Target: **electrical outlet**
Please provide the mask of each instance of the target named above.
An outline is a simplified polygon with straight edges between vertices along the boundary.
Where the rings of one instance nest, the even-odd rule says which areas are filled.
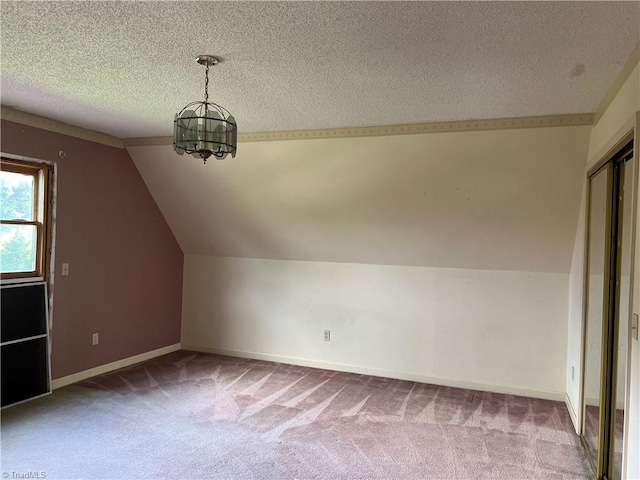
[[[632,317],[632,338],[636,340],[638,340],[639,319],[639,315],[635,312]]]
[[[93,333],[92,338],[92,345],[98,345],[99,341],[99,333]]]
[[[330,341],[330,330],[324,330],[323,333],[323,337],[324,341]]]
[[[69,263],[62,263],[62,276],[68,276],[69,274]]]

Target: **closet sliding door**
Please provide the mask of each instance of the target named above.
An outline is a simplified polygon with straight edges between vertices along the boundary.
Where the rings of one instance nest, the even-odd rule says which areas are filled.
[[[605,307],[608,303],[608,290],[605,286],[605,278],[608,274],[608,264],[606,260],[609,256],[610,246],[607,226],[610,222],[610,209],[611,205],[609,192],[612,179],[611,165],[607,164],[589,178],[589,206],[588,229],[587,280],[586,290],[587,296],[587,304],[585,312],[586,335],[585,336],[583,396],[584,409],[583,414],[583,441],[593,467],[597,470],[598,460],[600,456],[601,395],[602,365],[602,350],[604,329],[603,320],[606,316]]]
[[[597,479],[621,479],[625,394],[630,297],[632,228],[633,168],[632,144],[628,144],[610,160],[589,176],[588,204],[587,257],[583,394],[583,422],[582,439],[595,472]]]
[[[617,254],[619,259],[617,290],[617,319],[614,325],[614,337],[613,341],[615,358],[612,374],[614,378],[613,386],[612,415],[609,435],[611,440],[610,462],[612,466],[610,478],[617,480],[622,478],[622,455],[623,449],[627,367],[628,363],[629,329],[630,323],[632,294],[631,287],[631,276],[633,228],[633,180],[636,166],[630,152],[620,163],[619,220],[619,237]]]

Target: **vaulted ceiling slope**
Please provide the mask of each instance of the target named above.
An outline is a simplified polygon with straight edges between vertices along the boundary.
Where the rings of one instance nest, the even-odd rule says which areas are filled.
[[[207,53],[220,55],[225,61],[212,70],[211,96],[235,114],[242,132],[270,131],[593,112],[640,37],[640,2],[147,2],[40,2],[2,1],[1,6],[2,105],[123,138],[171,135],[173,114],[187,103],[203,96],[203,69],[193,61],[197,54]]]
[[[566,273],[570,267],[591,126],[562,127],[348,138],[254,142],[242,143],[236,158],[203,163],[189,156],[178,157],[169,145],[126,147],[185,254],[272,259]]]

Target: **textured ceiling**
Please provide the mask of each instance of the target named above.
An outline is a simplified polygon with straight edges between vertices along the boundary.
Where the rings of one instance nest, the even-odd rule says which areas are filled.
[[[219,54],[225,61],[212,70],[211,97],[235,115],[241,132],[270,131],[366,125],[594,112],[640,37],[640,2],[385,2],[250,2],[2,2],[2,78],[1,100],[4,105],[123,138],[171,135],[173,115],[187,103],[202,98],[204,70],[193,61],[198,53]]]

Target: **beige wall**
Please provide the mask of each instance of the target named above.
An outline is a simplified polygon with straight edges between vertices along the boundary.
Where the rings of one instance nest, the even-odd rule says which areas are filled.
[[[182,341],[186,346],[308,364],[558,399],[564,398],[569,277],[590,128],[572,126],[394,136],[241,143],[237,158],[204,165],[191,157],[177,157],[169,146],[129,147],[130,153],[187,256],[184,278]],[[332,342],[321,340],[324,328],[332,330]]]
[[[570,268],[590,126],[566,127],[349,138],[241,143],[237,157],[220,162],[211,159],[206,166],[191,157],[177,157],[170,146],[131,147],[127,148],[186,254],[293,260],[568,273]]]
[[[570,273],[569,290],[568,340],[567,349],[566,389],[569,409],[576,425],[581,417],[580,406],[580,398],[582,363],[582,339],[583,311],[584,265],[586,214],[586,192],[587,184],[585,175],[583,182],[583,188],[576,232]]]
[[[186,256],[183,305],[182,348],[207,351],[455,386],[561,400],[564,396],[564,372],[568,274],[395,266],[363,264]],[[322,341],[325,328],[331,331],[331,342]]]
[[[629,122],[634,120],[640,104],[640,64],[637,64],[626,81],[623,85],[593,129],[589,146],[588,163],[589,167],[600,159],[606,152],[611,147],[611,143],[617,141],[621,133],[621,129],[627,130],[633,126]]]

